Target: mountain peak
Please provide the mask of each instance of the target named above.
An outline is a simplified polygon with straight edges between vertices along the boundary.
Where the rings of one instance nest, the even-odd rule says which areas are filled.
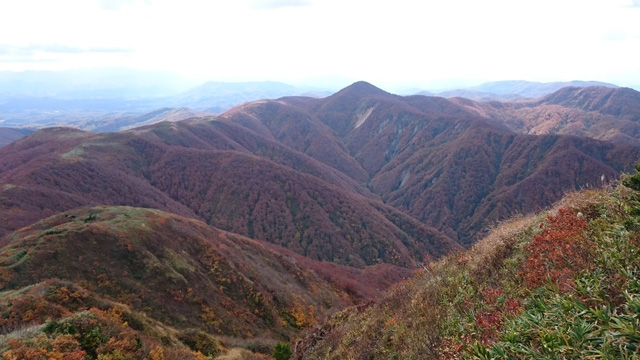
[[[343,95],[366,96],[381,96],[379,95],[387,96],[391,94],[365,81],[358,81],[336,93],[336,95]]]

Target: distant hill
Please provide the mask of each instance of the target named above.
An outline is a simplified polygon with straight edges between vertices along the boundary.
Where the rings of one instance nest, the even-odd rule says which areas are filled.
[[[553,82],[547,83],[523,81],[499,81],[486,83],[480,85],[462,89],[453,90],[437,93],[437,96],[448,97],[446,98],[461,97],[479,101],[511,101],[516,100],[542,97],[561,89],[565,87],[580,87],[599,86],[617,88],[618,86],[606,83],[594,81],[585,81]],[[419,94],[423,95],[433,95],[429,92]]]
[[[29,129],[11,128],[4,127],[0,127],[0,147],[4,146],[10,143],[30,134],[36,130]]]

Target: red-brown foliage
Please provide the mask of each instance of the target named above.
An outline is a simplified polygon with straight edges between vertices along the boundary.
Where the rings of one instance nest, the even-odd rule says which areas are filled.
[[[314,258],[361,266],[381,261],[405,266],[427,253],[437,257],[456,246],[448,239],[432,231],[429,236],[405,235],[412,232],[430,233],[426,229],[404,228],[380,217],[380,201],[368,201],[377,197],[466,246],[477,240],[480,230],[516,212],[537,211],[559,199],[565,191],[588,185],[601,185],[600,175],[613,180],[621,170],[629,169],[640,156],[640,147],[617,146],[584,138],[557,136],[526,136],[509,132],[484,108],[474,109],[472,103],[416,96],[406,97],[394,96],[361,81],[325,99],[297,98],[246,104],[219,117],[174,123],[167,122],[124,133],[98,135],[67,129],[47,129],[0,149],[0,235],[59,212],[84,205],[106,204],[150,207],[208,221],[212,225],[286,246]],[[546,106],[563,107],[570,106],[608,113],[609,117],[629,118],[636,111],[634,90],[621,89],[608,94],[587,89],[545,101]],[[497,104],[495,111],[507,117],[504,111],[521,105]]]
[[[480,342],[487,346],[498,341],[498,335],[504,327],[505,320],[515,316],[522,311],[522,304],[520,300],[509,298],[504,298],[504,294],[501,288],[488,288],[483,291],[483,296],[485,308],[476,315],[476,325],[479,331]]]
[[[542,233],[535,236],[532,242],[527,248],[528,256],[523,265],[523,274],[529,287],[539,286],[548,280],[564,289],[570,286],[572,277],[579,271],[588,266],[588,240],[586,232],[587,222],[585,218],[577,216],[572,210],[561,208],[555,216],[548,215],[545,223],[541,223]]]

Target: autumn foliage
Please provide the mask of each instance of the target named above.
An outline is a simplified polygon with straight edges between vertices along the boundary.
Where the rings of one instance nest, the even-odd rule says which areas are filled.
[[[528,257],[523,266],[523,274],[530,287],[536,287],[547,281],[562,287],[570,286],[572,277],[579,271],[587,267],[589,258],[589,242],[587,236],[587,222],[585,218],[568,209],[561,208],[555,216],[548,215],[545,223],[541,223],[542,232],[534,237],[533,241],[527,246]]]

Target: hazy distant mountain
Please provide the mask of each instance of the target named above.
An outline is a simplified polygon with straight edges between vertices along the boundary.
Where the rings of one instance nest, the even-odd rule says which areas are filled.
[[[96,132],[112,132],[124,130],[142,126],[150,125],[165,121],[174,122],[196,117],[201,117],[210,116],[214,114],[201,111],[197,111],[186,108],[162,108],[140,115],[133,115],[109,117],[83,123],[80,128]]]
[[[34,130],[28,129],[19,129],[3,127],[0,127],[0,148],[12,142],[30,134],[34,132]]]
[[[177,106],[183,106],[205,111],[220,113],[234,106],[250,101],[264,99],[273,99],[288,96],[323,94],[321,90],[309,88],[302,88],[278,82],[265,81],[263,82],[208,82],[187,91],[172,98],[169,102]]]
[[[0,121],[6,126],[22,127],[27,126],[38,128],[50,126],[69,126],[90,131],[115,131],[132,126],[149,124],[163,120],[137,121],[137,117],[143,118],[148,117],[148,113],[165,112],[170,108],[193,108],[201,116],[211,113],[221,113],[232,107],[250,101],[300,95],[318,97],[331,95],[324,90],[308,87],[299,87],[277,82],[209,82],[183,91],[186,83],[175,76],[147,72],[112,70],[91,71],[74,70],[59,72],[0,72]],[[186,118],[173,116],[179,120]]]
[[[461,97],[479,101],[505,101],[516,100],[530,98],[539,98],[554,92],[565,87],[577,87],[600,86],[615,88],[619,87],[612,84],[594,81],[585,81],[553,82],[547,83],[523,81],[499,81],[485,83],[477,86],[437,93],[436,95],[449,98],[456,97]],[[421,92],[420,95],[432,95],[432,92]]]

